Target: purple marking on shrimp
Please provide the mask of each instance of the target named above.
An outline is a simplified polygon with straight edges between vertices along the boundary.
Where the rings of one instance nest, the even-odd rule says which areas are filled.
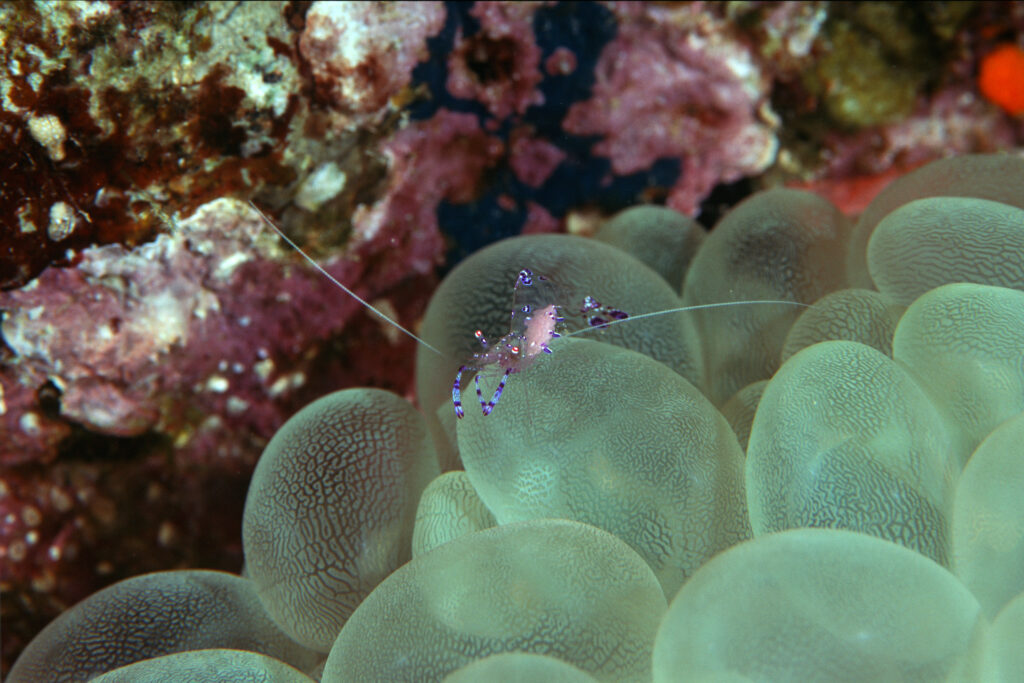
[[[482,350],[474,354],[472,361],[460,367],[453,384],[453,401],[457,418],[465,415],[461,402],[461,377],[466,370],[476,370],[474,381],[483,415],[489,415],[501,397],[509,376],[528,367],[536,356],[542,353],[552,353],[546,342],[561,335],[554,329],[564,321],[556,304],[547,299],[553,295],[542,287],[538,287],[533,301],[525,303],[516,303],[515,298],[523,289],[549,281],[545,276],[536,275],[527,269],[521,269],[518,274],[514,287],[513,302],[510,331],[500,340],[490,343],[484,337],[482,331],[478,330],[473,334],[481,342]],[[496,365],[504,371],[503,375],[490,400],[485,402],[479,382],[481,371],[489,365]]]
[[[495,391],[490,400],[485,403],[479,383],[479,373],[474,377],[477,395],[484,416],[489,415],[497,403],[505,387],[507,379],[514,370],[507,367]]]
[[[464,411],[461,402],[461,378],[465,371],[472,370],[476,372],[474,379],[478,401],[485,416],[490,414],[498,402],[510,376],[527,368],[538,355],[554,353],[547,342],[562,335],[557,329],[565,320],[557,303],[557,290],[548,278],[524,268],[518,272],[513,288],[513,303],[510,316],[510,331],[498,341],[488,342],[479,329],[474,334],[481,344],[482,350],[474,354],[471,361],[460,367],[453,384],[453,401],[457,418],[463,417]],[[594,327],[604,326],[610,321],[625,320],[630,316],[621,310],[603,305],[589,294],[581,300],[579,311],[587,325]],[[480,374],[486,367],[496,365],[503,370],[503,374],[490,400],[485,401],[480,383]],[[516,300],[524,291],[530,287],[530,298],[525,302]]]
[[[452,398],[457,418],[461,418],[464,416],[464,412],[461,401],[461,389],[460,385],[463,372],[467,369],[467,366],[461,365],[454,379],[452,391]]]

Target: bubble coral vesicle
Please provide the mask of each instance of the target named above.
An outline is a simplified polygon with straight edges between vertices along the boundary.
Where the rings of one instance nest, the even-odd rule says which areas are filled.
[[[985,199],[1024,209],[1024,194],[1020,191],[1024,182],[1024,159],[1012,154],[969,154],[940,160],[926,165],[895,180],[879,193],[858,218],[849,242],[847,270],[851,286],[873,288],[874,284],[868,271],[868,244],[876,227],[882,219],[905,204],[919,199],[935,197],[953,197]]]
[[[926,292],[945,284],[964,282],[1020,289],[1024,289],[1024,209],[988,199],[948,197],[930,197],[909,202],[890,213],[878,223],[869,241],[867,255],[870,274],[880,292],[899,304],[908,305]]]
[[[847,286],[844,264],[850,222],[830,202],[810,193],[785,189],[776,189],[755,194],[739,204],[716,225],[689,266],[683,291],[684,304],[695,305],[748,300],[784,300],[810,304],[827,293]],[[693,314],[701,334],[707,382],[706,393],[713,403],[720,405],[745,385],[771,376],[779,366],[779,352],[791,325],[802,309],[795,306],[759,305],[697,311]]]
[[[642,681],[650,679],[651,649],[655,632],[665,610],[665,598],[656,579],[645,562],[622,541],[594,527],[573,521],[545,519],[506,525],[468,534],[414,558],[382,582],[352,614],[331,650],[323,675],[324,683],[437,680],[476,659],[503,652],[517,651],[551,655],[605,681]]]
[[[290,635],[315,650],[327,652],[350,613],[375,586],[409,558],[413,522],[420,493],[438,473],[437,462],[422,417],[408,402],[392,393],[374,389],[348,389],[321,398],[297,413],[275,434],[257,465],[248,494],[243,521],[243,541],[247,568],[267,610]]]
[[[996,427],[976,449],[958,481],[953,514],[953,568],[958,577],[974,592],[988,617],[993,618],[1013,598],[1024,591],[1024,457],[1024,412]]]
[[[654,682],[664,683],[714,679],[731,673],[747,680],[839,681],[909,681],[972,680],[978,663],[985,624],[976,598],[947,571],[921,555],[894,544],[858,533],[828,529],[800,529],[759,537],[724,552],[700,569],[675,597],[659,629],[654,648]]]
[[[515,391],[509,391],[501,410],[487,417],[469,414],[458,424],[458,442],[467,475],[500,524],[549,516],[574,519],[601,527],[624,540],[648,561],[670,597],[690,574],[714,554],[749,535],[742,485],[742,452],[728,423],[694,386],[658,362],[642,354],[592,340],[564,339],[552,342],[553,353],[538,360],[529,370],[519,374]]]
[[[85,681],[97,675],[137,661],[174,653],[207,648],[232,648],[266,654],[304,670],[316,664],[319,655],[293,642],[271,621],[261,606],[251,581],[224,572],[200,570],[177,570],[147,574],[126,579],[92,595],[62,614],[36,637],[18,660],[7,679],[10,683],[50,681]]]
[[[856,342],[826,341],[804,349],[788,360],[766,387],[753,422],[747,453],[745,480],[751,525],[756,536],[795,527],[834,527],[859,531],[905,545],[944,565],[949,562],[949,518],[952,507],[953,484],[960,468],[949,431],[930,399],[905,369],[877,350]]]
[[[941,286],[922,295],[906,310],[897,327],[893,339],[893,357],[911,372],[943,414],[954,441],[960,463],[967,462],[972,451],[1001,423],[1024,411],[1024,291],[963,282]]]
[[[145,660],[113,670],[93,679],[93,683],[165,683],[169,681],[176,683],[271,683],[314,683],[314,679],[279,660],[263,655],[242,650],[224,649],[203,649],[189,651]]]

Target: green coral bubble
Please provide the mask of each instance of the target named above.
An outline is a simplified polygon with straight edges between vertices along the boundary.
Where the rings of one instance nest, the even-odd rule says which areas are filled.
[[[469,412],[458,424],[459,447],[470,480],[499,523],[546,517],[562,517],[594,524],[622,538],[650,563],[669,597],[709,556],[749,536],[742,481],[742,452],[728,423],[693,385],[650,357],[615,346],[588,340],[566,339],[551,344],[554,351],[512,378],[498,408],[489,416]]]
[[[739,675],[753,681],[910,681],[971,680],[979,661],[985,622],[977,601],[952,574],[921,555],[886,541],[853,532],[829,529],[798,529],[756,538],[724,552],[702,567],[675,597],[658,632],[654,648],[654,682],[717,680],[723,674]]]

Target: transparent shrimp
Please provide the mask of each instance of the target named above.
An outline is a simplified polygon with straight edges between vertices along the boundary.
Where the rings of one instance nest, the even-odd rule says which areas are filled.
[[[604,305],[591,296],[584,296],[577,305],[564,308],[560,302],[565,300],[551,279],[523,267],[518,274],[513,290],[509,332],[497,341],[488,341],[479,329],[473,333],[483,348],[458,368],[452,386],[452,400],[456,416],[460,419],[465,414],[461,396],[463,373],[475,371],[474,383],[477,396],[483,415],[489,415],[498,403],[510,376],[528,368],[541,353],[553,353],[548,344],[554,338],[575,336],[604,329],[610,326],[674,313],[745,305],[788,305],[808,308],[808,304],[784,300],[736,301],[687,306],[634,315],[611,306]],[[248,202],[266,224],[318,271],[340,289],[388,323],[434,353],[444,356],[442,352],[379,310],[336,279],[281,231],[254,203]],[[495,365],[503,374],[490,398],[485,400],[480,381],[482,371]],[[566,313],[580,316],[582,323],[579,329],[567,332]]]
[[[459,367],[452,386],[452,400],[457,418],[465,416],[461,400],[461,381],[463,373],[469,370],[475,370],[474,383],[481,409],[485,416],[490,414],[500,398],[510,375],[519,372],[529,366],[540,353],[551,353],[548,343],[551,339],[561,336],[560,327],[565,320],[557,304],[550,302],[541,293],[541,304],[536,303],[537,296],[524,296],[530,289],[530,293],[543,291],[549,281],[546,277],[534,274],[528,269],[523,269],[519,272],[513,291],[513,308],[509,333],[496,342],[488,342],[479,329],[474,334],[482,346],[482,350],[474,355],[473,360]],[[491,398],[485,402],[480,384],[480,373],[488,365],[496,365],[503,370],[503,374]]]

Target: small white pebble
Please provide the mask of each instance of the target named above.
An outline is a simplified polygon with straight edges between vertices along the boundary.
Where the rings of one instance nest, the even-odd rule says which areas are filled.
[[[8,545],[8,555],[11,560],[17,562],[24,560],[27,554],[27,547],[23,541],[17,540]]]
[[[287,376],[281,376],[270,386],[268,391],[271,397],[276,397],[284,393],[289,386],[289,382]]]
[[[295,196],[295,203],[307,211],[314,212],[319,209],[322,205],[336,196],[344,189],[347,179],[345,172],[341,170],[335,162],[331,161],[320,165],[302,182]]]
[[[38,526],[42,520],[41,512],[33,506],[26,506],[22,511],[22,520],[27,526],[32,527]]]
[[[19,419],[19,425],[24,432],[34,436],[40,434],[40,423],[38,415],[33,412],[27,412]]]
[[[58,117],[51,114],[40,116],[33,116],[28,119],[28,129],[33,138],[41,145],[46,148],[49,155],[54,161],[62,161],[65,157],[64,143],[67,136],[66,130]]]
[[[261,380],[266,381],[272,373],[275,367],[273,360],[269,358],[265,358],[266,350],[261,349],[257,352],[266,359],[259,362],[254,365],[254,370],[256,374]]]
[[[232,396],[228,398],[226,406],[229,414],[236,415],[242,414],[248,409],[249,405],[248,401],[235,396]]]
[[[50,206],[50,220],[47,229],[47,233],[50,239],[55,242],[63,240],[72,234],[78,223],[78,218],[74,209],[65,202],[59,201]]]
[[[228,379],[219,375],[213,375],[208,378],[206,385],[207,390],[217,393],[223,393],[228,390],[230,385]]]

